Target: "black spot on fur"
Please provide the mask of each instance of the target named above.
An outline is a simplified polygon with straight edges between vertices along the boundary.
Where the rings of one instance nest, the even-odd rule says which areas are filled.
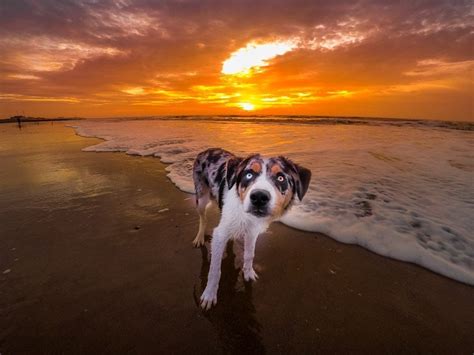
[[[294,163],[290,160],[283,156],[279,156],[278,159],[279,162],[283,170],[292,173],[290,172],[296,173],[298,172],[296,167]]]
[[[225,180],[222,180],[219,186],[219,190],[218,203],[219,208],[222,210],[223,204],[223,199],[225,184]]]
[[[242,160],[242,158],[233,158],[228,160],[227,164],[226,177],[228,188],[229,189],[231,189],[236,182],[236,171],[237,167]]]
[[[207,158],[207,160],[209,163],[210,164],[216,164],[222,156],[221,151],[213,151],[211,152],[210,152]]]
[[[223,179],[224,175],[225,163],[223,163],[218,167],[216,177],[215,175],[214,181],[216,184],[220,184]]]

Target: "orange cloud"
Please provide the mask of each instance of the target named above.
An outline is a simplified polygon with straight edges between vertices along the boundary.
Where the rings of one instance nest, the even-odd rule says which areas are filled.
[[[25,110],[32,115],[55,116],[90,116],[186,114],[295,114],[379,116],[474,120],[472,109],[473,29],[467,4],[452,5],[435,1],[422,4],[392,3],[370,0],[363,3],[341,2],[335,4],[294,0],[290,9],[287,2],[264,0],[258,7],[245,2],[213,2],[208,0],[183,2],[149,3],[136,0],[93,2],[38,2],[19,0],[0,3],[0,116],[8,116]]]

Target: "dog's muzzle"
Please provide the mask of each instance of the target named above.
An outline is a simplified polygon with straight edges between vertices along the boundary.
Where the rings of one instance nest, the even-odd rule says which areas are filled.
[[[270,193],[264,190],[255,190],[251,192],[250,197],[251,206],[249,212],[254,215],[258,217],[264,217],[268,215],[268,207],[271,197]]]

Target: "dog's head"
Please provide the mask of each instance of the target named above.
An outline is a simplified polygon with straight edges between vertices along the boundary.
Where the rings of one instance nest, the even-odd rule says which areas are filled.
[[[282,156],[269,158],[264,158],[257,154],[251,155],[244,159],[238,158],[233,158],[228,162],[227,173],[227,182],[230,190],[235,184],[237,194],[241,201],[246,212],[258,217],[266,217],[279,218],[290,207],[296,195],[300,201],[307,192],[311,176],[311,171],[301,166]]]

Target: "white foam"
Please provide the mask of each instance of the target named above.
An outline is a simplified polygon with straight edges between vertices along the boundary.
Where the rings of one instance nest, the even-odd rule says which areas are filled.
[[[474,132],[424,127],[383,125],[312,125],[296,123],[261,123],[235,122],[135,120],[131,121],[81,121],[74,127],[79,135],[102,138],[105,142],[83,149],[87,151],[121,151],[136,155],[153,155],[170,164],[167,168],[168,176],[181,190],[192,193],[194,189],[191,176],[192,161],[198,152],[210,147],[221,147],[240,155],[257,152],[267,155],[285,155],[312,170],[313,178],[309,190],[302,203],[297,203],[281,222],[299,229],[324,233],[342,242],[358,244],[379,254],[420,265],[451,278],[474,285],[474,238],[473,234],[474,198],[473,180],[474,164]]]

